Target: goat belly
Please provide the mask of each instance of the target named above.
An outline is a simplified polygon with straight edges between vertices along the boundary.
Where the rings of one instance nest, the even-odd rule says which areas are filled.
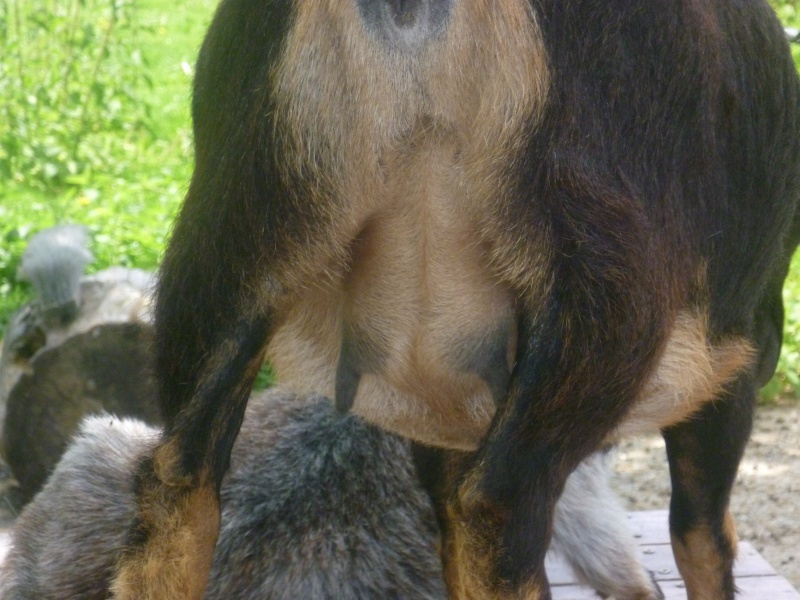
[[[333,283],[325,282],[293,307],[272,341],[270,352],[282,385],[328,395],[344,410],[350,410],[392,431],[426,443],[472,450],[485,432],[494,413],[496,401],[505,394],[517,339],[512,294],[493,272],[489,262],[491,241],[478,234],[480,215],[461,178],[457,152],[452,144],[424,139],[385,161],[380,197],[360,204],[371,207],[358,217],[358,229],[350,244],[346,265]]]

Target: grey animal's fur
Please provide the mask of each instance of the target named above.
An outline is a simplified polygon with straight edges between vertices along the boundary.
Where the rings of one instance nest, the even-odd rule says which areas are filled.
[[[253,396],[232,457],[232,466],[222,486],[222,523],[206,599],[332,599],[444,599],[446,595],[437,548],[438,532],[432,505],[417,481],[408,443],[362,422],[355,416],[338,414],[329,402],[320,398],[303,399],[274,390]],[[158,440],[158,430],[133,420],[104,415],[87,418],[47,485],[20,516],[13,535],[13,545],[0,574],[0,595],[4,600],[107,599],[108,587],[135,508],[131,474],[138,458]],[[579,574],[600,592],[623,599],[663,597],[639,563],[632,539],[607,484],[607,459],[599,453],[580,467],[571,478],[557,509],[553,546],[562,551]]]
[[[94,259],[86,247],[88,242],[87,229],[82,225],[68,224],[57,226],[41,231],[33,236],[23,254],[18,271],[18,277],[31,283],[35,289],[42,313],[52,319],[65,322],[72,319],[77,313],[80,302],[80,280],[86,266]]]

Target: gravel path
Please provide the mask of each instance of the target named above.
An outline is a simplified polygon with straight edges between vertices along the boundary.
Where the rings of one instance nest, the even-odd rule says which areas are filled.
[[[752,437],[741,465],[732,497],[732,510],[740,539],[749,541],[778,572],[800,590],[800,406],[796,402],[791,405],[758,409]],[[624,442],[619,448],[614,485],[629,510],[666,509],[669,502],[670,484],[663,440],[658,435]]]

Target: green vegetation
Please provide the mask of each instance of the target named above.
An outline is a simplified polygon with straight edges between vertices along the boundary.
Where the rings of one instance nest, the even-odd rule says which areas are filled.
[[[0,0],[0,129],[0,324],[3,328],[11,312],[26,298],[27,290],[15,277],[20,256],[31,234],[60,222],[80,222],[90,227],[96,270],[113,264],[151,269],[157,266],[172,219],[187,186],[192,168],[189,110],[191,74],[197,50],[216,4],[215,0],[194,0],[166,5],[155,0]]]
[[[217,0],[188,0],[167,5],[155,0],[0,0],[0,159],[0,330],[4,329],[10,314],[30,296],[27,287],[16,279],[16,268],[27,241],[34,232],[61,222],[81,222],[90,228],[96,270],[113,264],[153,269],[157,266],[172,219],[189,182],[192,166],[189,109],[191,76],[196,53]],[[778,374],[762,395],[768,401],[800,394],[800,257],[796,258],[786,290],[787,322],[785,345]],[[774,0],[772,4],[786,25],[800,28],[800,0]],[[800,65],[800,46],[794,46],[795,59]]]

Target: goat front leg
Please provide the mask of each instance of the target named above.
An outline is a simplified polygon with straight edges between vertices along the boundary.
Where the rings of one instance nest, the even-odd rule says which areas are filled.
[[[211,359],[202,363],[209,371],[198,383],[195,393],[180,413],[170,420],[161,441],[151,454],[141,461],[135,476],[136,518],[128,537],[127,549],[121,558],[113,586],[114,597],[121,599],[146,598],[203,598],[220,524],[219,490],[255,376],[262,362],[261,348],[266,332],[266,318],[259,317],[242,321],[212,352]]]
[[[160,274],[156,308],[156,373],[159,385],[159,401],[166,420],[162,440],[140,463],[134,481],[136,515],[123,556],[119,561],[112,592],[120,599],[202,598],[219,527],[219,491],[253,384],[264,357],[265,345],[288,300],[302,293],[291,286],[301,252],[289,252],[285,220],[269,214],[282,201],[280,184],[266,177],[255,160],[252,170],[240,171],[240,164],[212,170],[198,170],[182,210]]]
[[[252,384],[263,361],[264,345],[272,322],[277,296],[266,266],[253,258],[264,256],[262,228],[255,226],[258,211],[249,208],[246,189],[231,187],[228,194],[221,194],[215,182],[206,180],[202,170],[193,181],[161,270],[156,305],[156,367],[160,403],[166,422],[161,441],[139,464],[135,476],[136,516],[112,586],[116,599],[202,598],[219,527],[219,490],[244,413]],[[223,221],[216,220],[212,208],[220,198],[238,202],[237,210],[228,210]]]
[[[281,151],[275,138],[275,93],[268,75],[275,67],[291,15],[289,5],[230,2],[221,4],[204,41],[197,64],[192,111],[195,139],[195,171],[159,275],[155,317],[156,339],[156,374],[165,427],[161,442],[141,462],[135,477],[136,515],[111,588],[118,599],[198,599],[203,596],[219,525],[219,490],[244,413],[249,394],[282,301],[299,279],[295,270],[309,230],[325,230],[314,207],[304,206],[298,181],[288,184],[280,165]]]

